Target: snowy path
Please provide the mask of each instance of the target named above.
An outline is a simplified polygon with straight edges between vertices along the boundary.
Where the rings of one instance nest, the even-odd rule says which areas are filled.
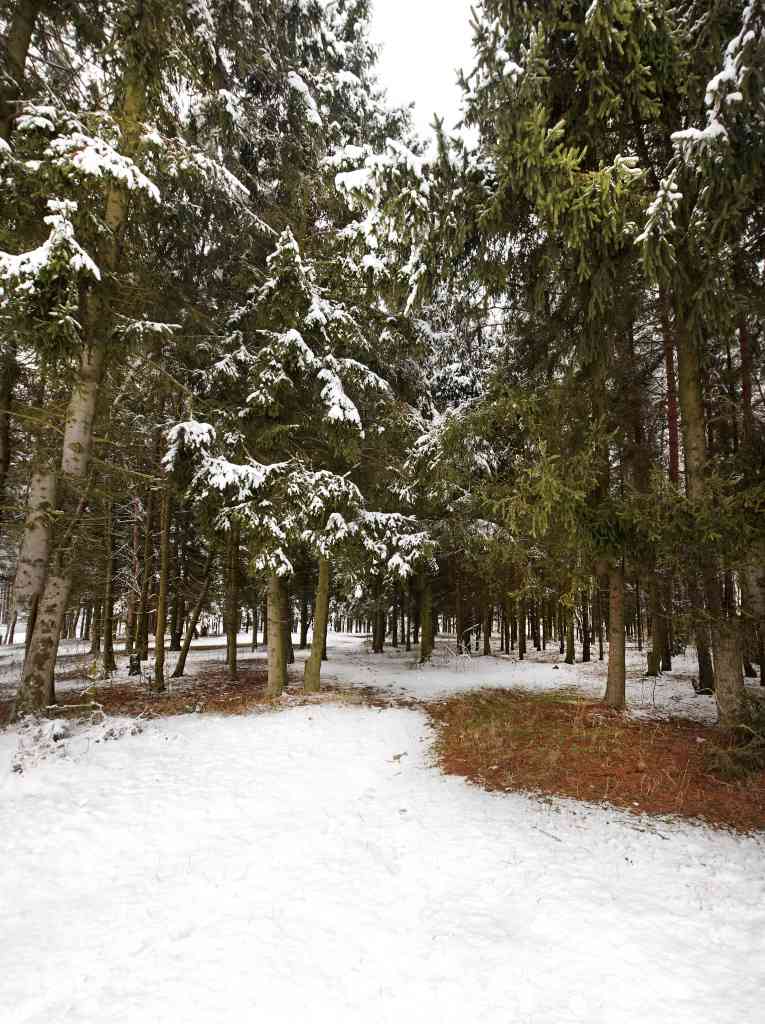
[[[429,726],[419,711],[321,705],[241,718],[188,717],[152,722],[142,735],[98,745],[72,739],[66,758],[43,762],[18,777],[8,771],[17,735],[0,733],[0,896],[4,938],[0,950],[0,1018],[4,1024],[219,1024],[227,1020],[268,1024],[569,1024],[707,1024],[761,1020],[765,969],[765,843],[683,824],[649,825],[614,812],[577,804],[551,805],[519,795],[490,794],[439,773],[428,760]]]

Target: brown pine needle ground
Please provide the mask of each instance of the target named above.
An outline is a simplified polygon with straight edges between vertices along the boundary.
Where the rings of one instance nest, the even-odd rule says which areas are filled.
[[[541,694],[512,690],[485,690],[459,695],[427,706],[437,728],[437,755],[443,771],[463,776],[491,791],[522,791],[611,804],[629,811],[701,819],[712,825],[748,832],[765,829],[765,772],[756,772],[739,781],[726,781],[709,771],[708,750],[731,742],[721,731],[681,719],[660,722],[636,720],[567,690]]]

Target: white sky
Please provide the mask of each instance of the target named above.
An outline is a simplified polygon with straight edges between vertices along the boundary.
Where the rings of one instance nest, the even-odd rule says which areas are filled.
[[[423,138],[431,134],[429,129],[434,113],[444,116],[448,130],[460,119],[460,91],[456,83],[457,68],[461,67],[468,71],[472,69],[472,31],[470,27],[470,0],[373,0],[371,34],[373,42],[382,45],[378,70],[380,80],[394,103],[399,104],[415,101],[415,125]]]

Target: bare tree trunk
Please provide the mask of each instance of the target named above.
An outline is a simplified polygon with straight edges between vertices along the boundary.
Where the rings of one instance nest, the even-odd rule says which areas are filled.
[[[287,654],[286,635],[287,603],[285,582],[281,577],[274,575],[269,578],[268,591],[268,617],[269,621],[268,642],[268,674],[267,695],[271,698],[277,698],[282,694],[287,682]]]
[[[203,584],[189,619],[187,629],[178,661],[172,674],[172,678],[180,678],[184,675],[185,665],[192,641],[208,592],[211,580],[214,557],[212,549],[208,555],[203,573]]]
[[[661,663],[664,649],[666,645],[666,622],[661,597],[661,582],[655,574],[651,578],[649,593],[649,604],[651,624],[651,648],[647,656],[647,675],[655,677],[661,674]]]
[[[733,729],[747,721],[750,712],[747,706],[746,694],[742,681],[742,658],[739,633],[732,622],[724,621],[713,625],[712,630],[715,665],[715,692],[718,708],[720,725],[725,729]]]
[[[155,634],[155,669],[152,689],[156,692],[163,692],[165,688],[164,668],[165,664],[165,635],[167,628],[168,594],[169,586],[170,552],[171,498],[170,488],[166,483],[162,492],[160,510],[160,565]]]
[[[51,539],[50,518],[56,504],[56,476],[46,467],[32,470],[27,501],[27,515],[19,553],[13,591],[16,610],[25,615],[27,622],[26,632],[27,650],[31,641],[39,598],[43,592],[50,553]]]
[[[150,490],[147,495],[145,513],[145,528],[141,588],[138,606],[135,619],[135,650],[141,660],[148,660],[148,609],[150,585],[153,573],[153,521],[154,493]]]
[[[433,610],[432,584],[429,577],[425,576],[422,581],[420,611],[420,663],[427,663],[431,661],[434,645]]]
[[[60,573],[53,571],[48,574],[40,600],[34,628],[36,643],[25,660],[22,678],[17,695],[14,712],[14,719],[29,713],[35,713],[54,703],[55,699],[54,679],[55,663],[59,639],[68,603],[71,577],[69,572]]]
[[[94,601],[94,610],[92,626],[90,634],[91,643],[90,654],[97,655],[101,654],[102,638],[102,604],[100,600]]]
[[[112,673],[116,668],[113,645],[114,619],[113,579],[114,571],[114,547],[113,524],[114,509],[110,502],[107,510],[106,531],[106,560],[103,605],[103,672]]]
[[[586,589],[581,592],[582,610],[582,636],[583,640],[582,663],[589,663],[591,659],[590,618],[589,620],[589,590]]]
[[[609,627],[608,672],[605,702],[610,706],[616,708],[624,708],[626,700],[625,626],[624,615],[624,572],[621,566],[610,566],[609,571]]]
[[[259,611],[258,602],[256,601],[252,608],[252,634],[251,649],[253,652],[257,648],[258,642],[258,627]]]
[[[667,387],[666,396],[669,456],[669,478],[677,486],[679,482],[679,427],[677,386],[675,369],[674,348],[670,322],[670,303],[666,292],[662,290],[660,294],[660,313],[664,346],[666,381]]]
[[[314,625],[313,640],[310,653],[305,665],[304,674],[304,691],[309,692],[318,692],[320,688],[320,681],[323,641],[327,627],[329,615],[329,599],[330,569],[328,560],[322,557],[319,562],[317,589],[314,604]]]
[[[227,538],[227,567],[225,583],[226,590],[225,597],[225,611],[227,646],[227,669],[229,678],[233,680],[237,679],[237,645],[239,618],[239,528],[238,523],[232,523]]]
[[[308,591],[309,585],[308,573],[306,571],[301,588],[300,611],[300,634],[299,647],[302,651],[308,647],[309,613],[309,595]]]
[[[566,627],[565,629],[566,639],[565,664],[575,664],[575,644],[574,621],[574,607],[565,609],[565,620]]]
[[[137,633],[137,606],[135,589],[139,584],[139,575],[140,569],[139,556],[140,544],[139,513],[140,505],[138,497],[134,496],[132,500],[132,517],[133,518],[131,552],[132,576],[127,603],[125,634],[126,638],[125,649],[127,654],[132,654]]]
[[[185,617],[184,582],[183,576],[185,567],[184,556],[184,546],[178,538],[178,534],[176,529],[175,553],[173,571],[173,592],[170,616],[170,651],[176,652],[180,651],[182,642],[183,622]]]
[[[685,457],[687,490],[690,499],[701,503],[706,495],[706,466],[707,456],[700,356],[696,345],[680,315],[676,319],[679,390]],[[725,676],[722,703],[718,695],[718,709],[721,723],[725,728],[747,723],[750,716],[746,703],[739,639],[738,623],[735,614],[726,615],[721,606],[715,559],[708,554],[704,571],[705,592],[709,611],[715,620],[712,624],[712,645],[715,676],[721,671]],[[730,720],[729,715],[739,709],[743,718],[736,722]]]

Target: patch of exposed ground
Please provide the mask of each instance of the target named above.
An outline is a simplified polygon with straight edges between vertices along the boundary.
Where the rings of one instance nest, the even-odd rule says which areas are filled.
[[[440,767],[493,791],[521,791],[611,804],[632,812],[705,820],[709,824],[745,832],[765,829],[765,771],[756,771],[739,780],[727,781],[711,770],[710,750],[731,748],[734,739],[716,728],[705,727],[681,718],[663,721],[635,720],[571,691],[532,693],[519,690],[483,690],[458,695],[426,706],[437,728],[436,750]]]
[[[229,679],[219,660],[198,665],[193,677],[167,681],[166,690],[157,694],[147,684],[134,680],[116,683],[97,683],[89,689],[61,691],[56,704],[46,712],[48,717],[85,716],[96,709],[110,716],[140,717],[148,719],[195,713],[238,715],[273,706],[273,701],[266,695],[267,673],[264,669],[240,668],[236,681]],[[346,692],[323,686],[320,695],[307,695],[302,692],[302,677],[295,671],[289,678],[285,698],[292,704],[346,696]],[[8,724],[13,706],[12,701],[0,702],[0,726]]]

